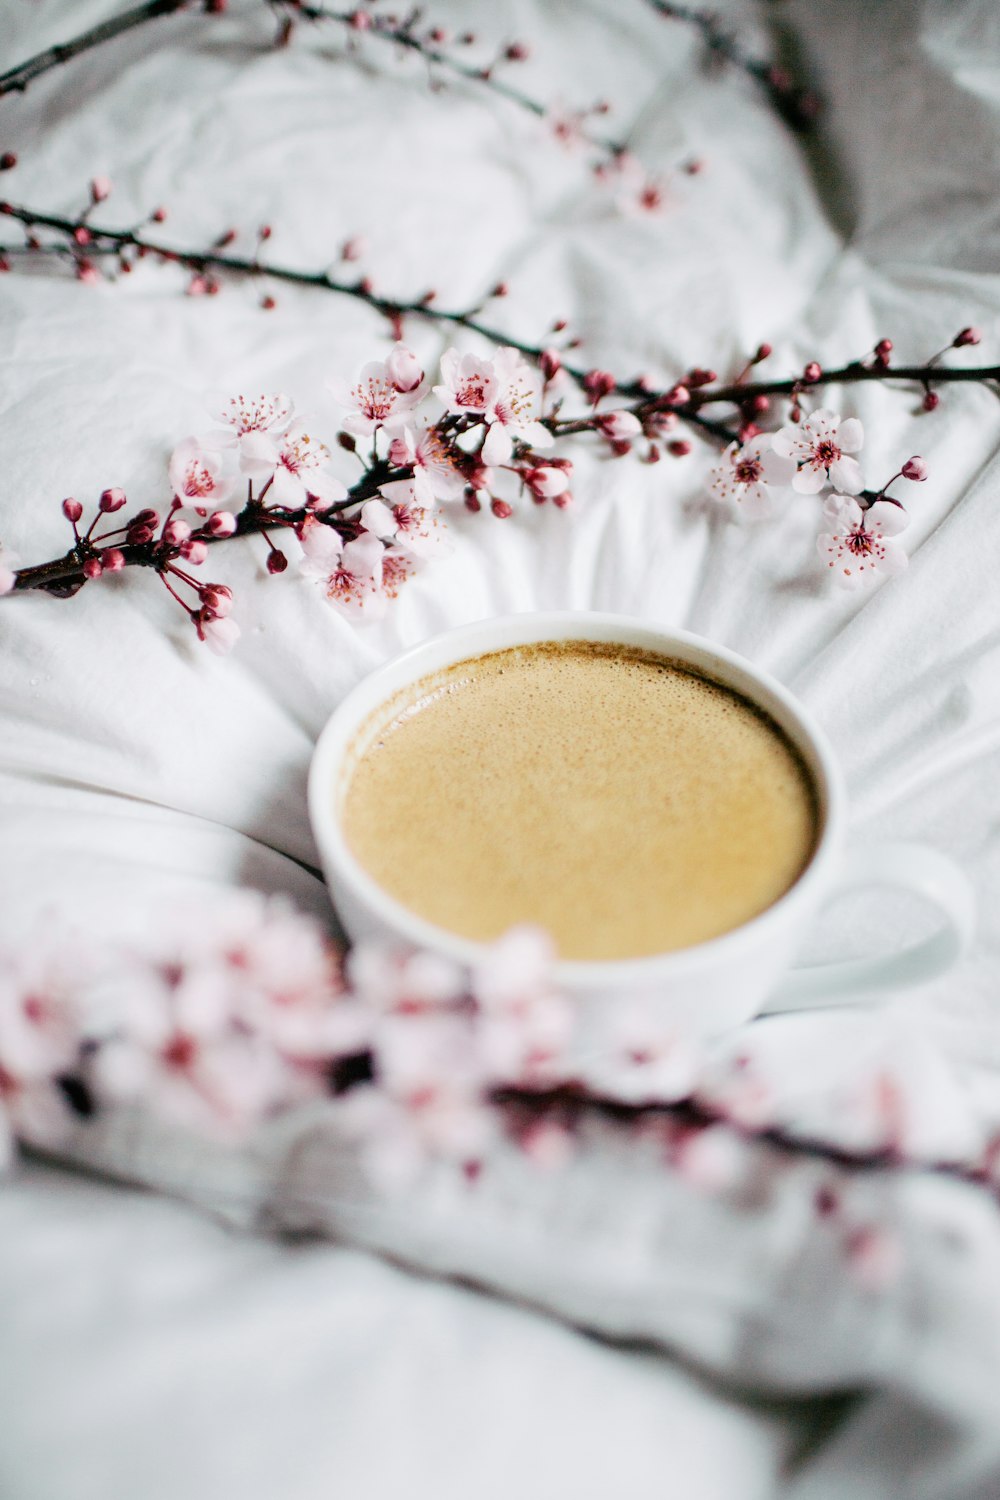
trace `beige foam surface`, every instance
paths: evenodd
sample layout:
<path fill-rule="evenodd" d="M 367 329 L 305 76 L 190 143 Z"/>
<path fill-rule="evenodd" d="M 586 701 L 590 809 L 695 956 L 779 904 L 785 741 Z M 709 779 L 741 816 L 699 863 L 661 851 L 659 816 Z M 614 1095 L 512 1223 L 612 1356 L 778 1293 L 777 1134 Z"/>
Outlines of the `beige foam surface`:
<path fill-rule="evenodd" d="M 735 693 L 657 656 L 575 641 L 513 648 L 457 664 L 400 694 L 368 721 L 357 741 L 355 766 L 343 801 L 342 822 L 350 848 L 379 884 L 410 909 L 441 927 L 476 940 L 492 940 L 516 922 L 540 923 L 553 934 L 562 958 L 604 960 L 668 952 L 718 935 L 762 912 L 789 888 L 807 863 L 815 840 L 816 816 L 813 786 L 795 750 L 773 722 Z"/>

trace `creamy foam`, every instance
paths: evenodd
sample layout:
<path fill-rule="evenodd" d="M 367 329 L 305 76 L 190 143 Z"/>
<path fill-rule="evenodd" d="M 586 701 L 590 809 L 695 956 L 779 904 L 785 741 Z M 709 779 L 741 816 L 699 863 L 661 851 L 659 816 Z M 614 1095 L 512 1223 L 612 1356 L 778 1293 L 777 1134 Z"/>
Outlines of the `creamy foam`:
<path fill-rule="evenodd" d="M 568 642 L 525 645 L 476 657 L 424 678 L 394 697 L 366 722 L 352 747 L 350 773 L 341 808 L 341 822 L 352 853 L 383 888 L 408 908 L 437 925 L 470 939 L 492 940 L 516 922 L 539 923 L 553 934 L 562 958 L 606 960 L 662 953 L 703 941 L 743 924 L 775 902 L 801 874 L 815 845 L 817 817 L 813 784 L 795 749 L 774 722 L 740 695 L 664 658 L 619 645 Z"/>

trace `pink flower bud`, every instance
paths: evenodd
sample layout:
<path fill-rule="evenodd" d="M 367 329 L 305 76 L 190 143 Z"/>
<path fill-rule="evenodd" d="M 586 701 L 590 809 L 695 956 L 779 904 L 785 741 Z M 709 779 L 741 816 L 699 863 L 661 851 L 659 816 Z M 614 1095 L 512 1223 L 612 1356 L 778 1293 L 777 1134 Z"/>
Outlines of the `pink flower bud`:
<path fill-rule="evenodd" d="M 90 557 L 84 563 L 82 569 L 85 577 L 89 580 L 93 580 L 99 578 L 102 574 L 103 570 L 101 562 L 95 557 Z"/>
<path fill-rule="evenodd" d="M 126 560 L 123 552 L 117 548 L 108 548 L 101 552 L 100 561 L 104 571 L 114 573 L 122 570 L 125 566 Z"/>
<path fill-rule="evenodd" d="M 482 504 L 477 494 L 473 491 L 470 491 L 465 494 L 464 501 L 465 506 L 471 513 L 476 513 L 480 512 L 482 508 Z"/>
<path fill-rule="evenodd" d="M 397 437 L 391 441 L 388 455 L 390 464 L 394 467 L 403 467 L 412 463 L 414 456 L 412 449 L 406 439 Z"/>
<path fill-rule="evenodd" d="M 110 513 L 116 512 L 126 505 L 126 497 L 124 491 L 116 487 L 104 489 L 99 500 L 99 507 L 102 512 Z"/>
<path fill-rule="evenodd" d="M 424 376 L 424 372 L 416 356 L 408 348 L 401 344 L 397 344 L 386 358 L 386 369 L 390 380 L 396 390 L 402 393 L 409 393 L 419 386 Z"/>
<path fill-rule="evenodd" d="M 235 533 L 237 525 L 236 518 L 232 513 L 225 511 L 217 511 L 210 515 L 206 523 L 205 529 L 214 537 L 224 537 L 231 536 Z"/>
<path fill-rule="evenodd" d="M 267 571 L 271 574 L 278 574 L 284 572 L 288 566 L 288 560 L 285 554 L 279 550 L 273 550 L 269 552 L 267 563 Z"/>
<path fill-rule="evenodd" d="M 692 446 L 689 440 L 683 439 L 678 439 L 670 442 L 668 446 L 668 452 L 675 457 L 683 457 L 690 454 Z"/>
<path fill-rule="evenodd" d="M 258 231 L 258 237 L 261 242 L 266 242 L 271 238 L 273 231 L 271 224 L 266 224 L 261 225 Z"/>
<path fill-rule="evenodd" d="M 771 405 L 771 399 L 765 394 L 761 393 L 753 397 L 748 404 L 749 410 L 756 415 L 762 414 L 768 411 Z"/>
<path fill-rule="evenodd" d="M 918 455 L 914 455 L 902 465 L 901 473 L 908 481 L 921 482 L 927 479 L 929 470 L 926 461 Z"/>
<path fill-rule="evenodd" d="M 100 277 L 97 269 L 92 262 L 82 257 L 77 263 L 76 272 L 76 279 L 85 285 L 95 285 L 99 283 Z"/>
<path fill-rule="evenodd" d="M 936 410 L 940 403 L 940 396 L 935 391 L 927 391 L 923 399 L 922 405 L 924 410 L 928 412 Z"/>
<path fill-rule="evenodd" d="M 874 351 L 877 358 L 882 362 L 888 362 L 893 349 L 893 342 L 887 338 L 883 338 L 876 343 Z"/>
<path fill-rule="evenodd" d="M 953 341 L 953 347 L 957 348 L 967 346 L 977 345 L 981 342 L 982 336 L 982 331 L 977 327 L 971 326 L 963 329 L 956 335 Z"/>
<path fill-rule="evenodd" d="M 696 388 L 708 385 L 716 381 L 718 377 L 716 372 L 710 369 L 694 368 L 689 373 L 687 377 L 687 382 L 689 386 Z"/>
<path fill-rule="evenodd" d="M 164 529 L 164 539 L 170 546 L 179 546 L 191 536 L 191 527 L 183 520 L 176 518 L 167 523 Z"/>
<path fill-rule="evenodd" d="M 232 619 L 216 616 L 212 616 L 200 622 L 199 635 L 216 655 L 225 655 L 234 647 L 240 635 L 239 626 Z"/>
<path fill-rule="evenodd" d="M 0 273 L 8 273 L 11 269 L 11 263 L 8 257 L 0 252 Z"/>
<path fill-rule="evenodd" d="M 92 241 L 92 235 L 90 230 L 84 225 L 78 225 L 73 231 L 73 239 L 79 246 L 88 246 Z"/>
<path fill-rule="evenodd" d="M 16 154 L 12 151 L 6 151 L 0 155 L 0 171 L 6 171 L 11 170 L 16 167 L 18 159 Z"/>
<path fill-rule="evenodd" d="M 366 248 L 366 242 L 359 236 L 354 236 L 345 241 L 341 248 L 341 259 L 346 262 L 356 261 L 362 257 Z"/>
<path fill-rule="evenodd" d="M 818 362 L 814 361 L 810 361 L 805 366 L 803 372 L 803 379 L 808 383 L 814 384 L 820 380 L 822 375 L 822 368 Z"/>
<path fill-rule="evenodd" d="M 677 407 L 685 405 L 690 401 L 690 391 L 684 384 L 676 384 L 666 395 L 665 400 L 668 405 Z"/>
<path fill-rule="evenodd" d="M 127 533 L 127 541 L 133 545 L 146 545 L 154 539 L 155 533 L 155 527 L 140 526 L 131 524 Z"/>
<path fill-rule="evenodd" d="M 148 508 L 144 508 L 137 513 L 133 520 L 132 524 L 141 526 L 154 527 L 159 524 L 159 518 L 158 514 L 155 510 Z"/>
<path fill-rule="evenodd" d="M 567 509 L 572 503 L 573 498 L 570 491 L 567 490 L 553 497 L 553 504 L 560 509 Z"/>
<path fill-rule="evenodd" d="M 261 298 L 260 305 L 263 310 L 273 311 L 277 304 L 276 300 L 272 294 L 267 294 Z"/>
<path fill-rule="evenodd" d="M 526 61 L 530 55 L 530 49 L 524 42 L 514 42 L 505 49 L 504 56 L 506 60 L 513 62 L 519 62 Z"/>
<path fill-rule="evenodd" d="M 543 350 L 540 359 L 540 365 L 544 378 L 549 383 L 562 368 L 562 362 L 559 354 L 555 349 L 548 348 Z"/>
<path fill-rule="evenodd" d="M 232 608 L 233 596 L 231 589 L 224 585 L 218 584 L 209 584 L 203 586 L 199 592 L 199 596 L 202 602 L 203 608 L 211 616 L 223 617 L 229 614 Z"/>
<path fill-rule="evenodd" d="M 772 353 L 772 347 L 768 342 L 764 342 L 759 345 L 752 361 L 753 365 L 768 359 Z"/>
<path fill-rule="evenodd" d="M 82 505 L 76 500 L 72 498 L 66 498 L 62 503 L 62 510 L 64 515 L 70 522 L 75 523 L 79 521 L 82 515 Z"/>
<path fill-rule="evenodd" d="M 609 372 L 598 369 L 592 369 L 586 373 L 583 379 L 583 389 L 595 404 L 615 388 L 615 379 Z"/>
<path fill-rule="evenodd" d="M 201 296 L 207 293 L 209 285 L 208 279 L 203 275 L 199 274 L 192 277 L 186 289 L 186 295 L 191 296 Z"/>
<path fill-rule="evenodd" d="M 151 222 L 161 224 L 167 220 L 167 212 L 164 207 L 159 206 L 151 213 Z"/>
<path fill-rule="evenodd" d="M 111 179 L 103 174 L 92 179 L 90 186 L 91 201 L 96 204 L 104 201 L 110 196 L 112 189 Z"/>
<path fill-rule="evenodd" d="M 207 544 L 201 539 L 190 538 L 180 544 L 179 551 L 183 558 L 193 566 L 200 566 L 206 561 L 208 554 Z"/>
<path fill-rule="evenodd" d="M 561 494 L 568 488 L 569 482 L 567 474 L 560 468 L 544 465 L 529 470 L 524 477 L 535 498 L 540 501 Z"/>
<path fill-rule="evenodd" d="M 508 519 L 513 513 L 512 507 L 504 500 L 497 498 L 491 500 L 491 509 L 493 514 L 499 519 Z"/>
<path fill-rule="evenodd" d="M 641 423 L 633 413 L 625 411 L 618 411 L 600 415 L 596 424 L 599 430 L 605 437 L 614 442 L 625 441 L 638 435 L 641 431 Z"/>
<path fill-rule="evenodd" d="M 372 17 L 368 12 L 361 9 L 358 9 L 350 14 L 349 23 L 352 29 L 359 31 L 367 31 L 371 29 L 372 25 Z"/>
<path fill-rule="evenodd" d="M 651 443 L 645 456 L 645 462 L 652 464 L 657 463 L 661 461 L 662 455 L 660 448 L 655 444 Z"/>

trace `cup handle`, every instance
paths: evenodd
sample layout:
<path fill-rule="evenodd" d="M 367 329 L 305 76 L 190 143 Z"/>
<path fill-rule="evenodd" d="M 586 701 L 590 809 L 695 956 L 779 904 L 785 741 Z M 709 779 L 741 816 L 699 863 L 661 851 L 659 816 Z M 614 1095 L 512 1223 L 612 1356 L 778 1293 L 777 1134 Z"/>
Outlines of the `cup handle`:
<path fill-rule="evenodd" d="M 888 991 L 937 977 L 952 967 L 968 947 L 975 927 L 975 900 L 971 883 L 952 858 L 924 845 L 899 842 L 849 852 L 826 905 L 849 890 L 889 886 L 915 893 L 937 907 L 945 922 L 937 931 L 898 952 L 869 958 L 803 967 L 789 973 L 761 1008 L 762 1015 L 857 1004 L 858 991 Z"/>

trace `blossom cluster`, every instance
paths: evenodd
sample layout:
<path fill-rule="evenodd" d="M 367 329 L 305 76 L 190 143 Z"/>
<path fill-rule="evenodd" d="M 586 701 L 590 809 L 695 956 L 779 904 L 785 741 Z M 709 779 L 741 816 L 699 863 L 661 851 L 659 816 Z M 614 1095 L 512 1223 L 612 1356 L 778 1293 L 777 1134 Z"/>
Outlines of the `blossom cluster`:
<path fill-rule="evenodd" d="M 18 1142 L 52 1150 L 96 1113 L 141 1105 L 153 1117 L 221 1142 L 237 1142 L 278 1114 L 325 1099 L 370 1176 L 385 1189 L 412 1183 L 433 1163 L 474 1184 L 498 1153 L 512 1148 L 543 1169 L 557 1169 L 584 1148 L 588 1120 L 603 1119 L 629 1138 L 637 1151 L 683 1178 L 696 1192 L 738 1192 L 754 1174 L 756 1141 L 785 1158 L 802 1151 L 828 1164 L 817 1176 L 815 1212 L 842 1240 L 845 1257 L 865 1284 L 876 1287 L 894 1274 L 900 1257 L 889 1231 L 856 1215 L 844 1166 L 921 1159 L 922 1073 L 915 1084 L 887 1058 L 859 1071 L 852 1099 L 842 1098 L 829 1152 L 820 1143 L 827 1128 L 809 1108 L 794 1127 L 787 1109 L 787 1053 L 738 1035 L 715 1043 L 658 1019 L 640 1003 L 609 1007 L 603 1033 L 579 1050 L 572 1007 L 554 984 L 552 944 L 537 928 L 516 928 L 488 949 L 471 972 L 432 952 L 359 945 L 344 958 L 319 925 L 280 901 L 243 890 L 201 904 L 173 903 L 141 945 L 100 950 L 72 933 L 0 952 L 0 1154 L 10 1159 Z M 984 1138 L 953 1171 L 1000 1191 L 996 1141 Z"/>
<path fill-rule="evenodd" d="M 709 491 L 716 500 L 730 505 L 751 521 L 774 516 L 784 492 L 816 496 L 829 487 L 823 506 L 824 527 L 818 538 L 818 550 L 839 583 L 854 587 L 879 570 L 891 575 L 905 569 L 908 557 L 896 538 L 910 520 L 900 503 L 885 493 L 895 478 L 922 481 L 927 477 L 927 466 L 919 456 L 912 456 L 875 497 L 865 493 L 862 472 L 855 455 L 863 447 L 863 426 L 857 418 L 842 418 L 830 409 L 821 408 L 771 433 L 755 433 L 729 445 L 709 477 Z"/>

